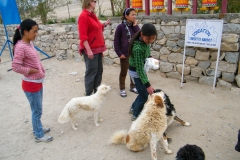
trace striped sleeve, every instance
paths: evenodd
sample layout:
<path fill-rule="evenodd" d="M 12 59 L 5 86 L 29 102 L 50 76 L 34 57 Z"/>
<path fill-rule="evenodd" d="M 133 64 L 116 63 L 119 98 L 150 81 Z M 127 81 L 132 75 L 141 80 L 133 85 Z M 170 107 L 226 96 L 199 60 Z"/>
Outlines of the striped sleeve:
<path fill-rule="evenodd" d="M 23 60 L 24 61 L 26 55 L 25 54 L 24 48 L 22 46 L 20 47 L 16 47 L 14 50 L 14 56 L 12 64 L 12 67 L 13 71 L 14 71 L 21 74 L 26 75 L 28 75 L 30 71 L 30 68 L 27 66 L 22 65 L 24 64 Z"/>

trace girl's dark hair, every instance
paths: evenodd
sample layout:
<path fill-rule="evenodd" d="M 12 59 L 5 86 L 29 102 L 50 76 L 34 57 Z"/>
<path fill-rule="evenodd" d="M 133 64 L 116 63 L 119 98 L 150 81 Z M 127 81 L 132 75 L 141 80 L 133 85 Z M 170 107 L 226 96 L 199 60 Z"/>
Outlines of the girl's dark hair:
<path fill-rule="evenodd" d="M 126 17 L 124 16 L 129 16 L 129 15 L 131 11 L 135 11 L 135 9 L 133 8 L 126 8 L 123 13 L 121 19 L 122 20 L 124 20 L 125 19 L 126 21 Z"/>
<path fill-rule="evenodd" d="M 140 35 L 141 32 L 142 34 L 143 35 L 148 37 L 156 35 L 157 37 L 157 31 L 154 25 L 150 23 L 146 23 L 148 24 L 144 24 L 141 29 L 141 30 L 137 32 L 133 35 L 129 44 L 129 56 L 133 55 L 132 54 L 132 46 L 134 41 L 139 39 Z"/>
<path fill-rule="evenodd" d="M 23 35 L 25 30 L 29 31 L 31 30 L 33 26 L 38 25 L 36 22 L 30 19 L 26 19 L 22 21 L 20 25 L 15 31 L 15 33 L 13 37 L 13 45 L 14 47 L 19 39 L 20 41 Z M 14 50 L 13 48 L 13 52 L 14 54 Z"/>

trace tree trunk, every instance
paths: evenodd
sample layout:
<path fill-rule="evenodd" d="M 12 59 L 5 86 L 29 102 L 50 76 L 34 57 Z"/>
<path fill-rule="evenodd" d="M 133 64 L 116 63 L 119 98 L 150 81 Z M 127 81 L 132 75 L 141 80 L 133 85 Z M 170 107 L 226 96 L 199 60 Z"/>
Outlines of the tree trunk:
<path fill-rule="evenodd" d="M 113 4 L 113 0 L 110 0 L 111 5 L 112 15 L 115 16 L 114 5 Z"/>

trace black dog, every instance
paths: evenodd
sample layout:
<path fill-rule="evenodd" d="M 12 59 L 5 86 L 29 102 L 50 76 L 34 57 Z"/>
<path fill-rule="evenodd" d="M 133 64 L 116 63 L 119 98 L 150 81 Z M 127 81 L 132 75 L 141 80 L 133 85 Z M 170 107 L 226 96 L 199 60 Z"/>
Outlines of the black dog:
<path fill-rule="evenodd" d="M 184 126 L 190 126 L 190 123 L 184 121 L 176 116 L 176 111 L 173 104 L 171 102 L 168 96 L 165 92 L 160 89 L 156 89 L 154 92 L 154 93 L 161 92 L 161 91 L 164 92 L 164 103 L 166 107 L 167 111 L 166 115 L 168 116 L 168 127 L 173 121 L 174 120 L 175 120 L 182 124 Z"/>
<path fill-rule="evenodd" d="M 190 145 L 188 144 L 183 147 L 178 150 L 180 151 L 178 151 L 176 156 L 176 160 L 205 160 L 205 155 L 202 149 L 196 145 Z"/>

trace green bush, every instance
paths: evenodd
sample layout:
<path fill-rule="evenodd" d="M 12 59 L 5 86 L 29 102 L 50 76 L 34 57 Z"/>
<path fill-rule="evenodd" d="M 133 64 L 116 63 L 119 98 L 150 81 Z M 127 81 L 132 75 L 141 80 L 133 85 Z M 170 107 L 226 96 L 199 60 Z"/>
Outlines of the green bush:
<path fill-rule="evenodd" d="M 107 20 L 109 18 L 104 15 L 100 15 L 99 19 L 102 20 Z"/>
<path fill-rule="evenodd" d="M 46 23 L 48 24 L 52 24 L 57 23 L 57 21 L 53 19 L 48 19 Z"/>
<path fill-rule="evenodd" d="M 73 17 L 67 19 L 61 20 L 61 23 L 75 23 L 76 21 L 77 20 Z"/>

